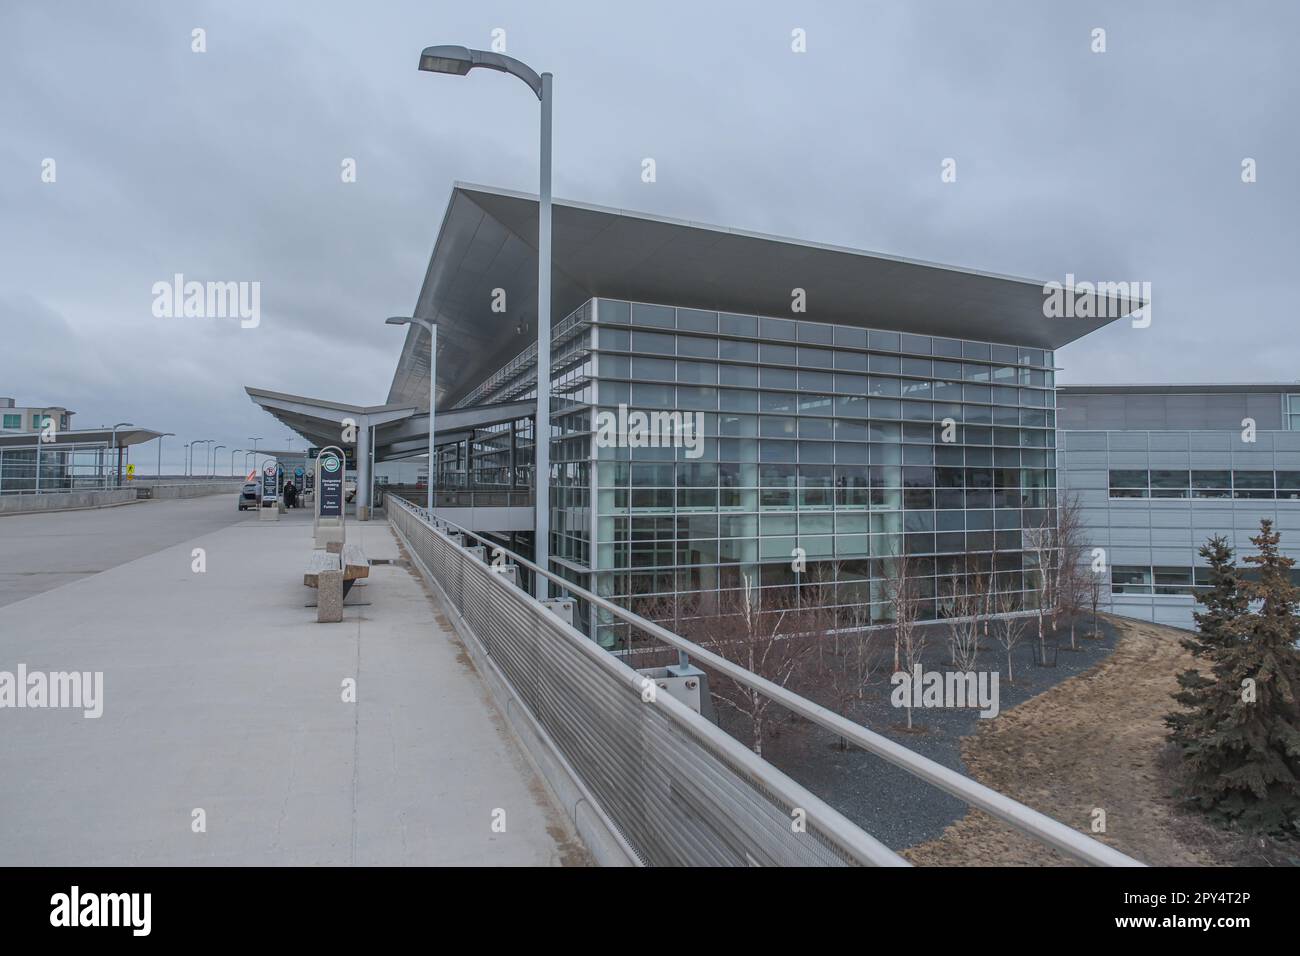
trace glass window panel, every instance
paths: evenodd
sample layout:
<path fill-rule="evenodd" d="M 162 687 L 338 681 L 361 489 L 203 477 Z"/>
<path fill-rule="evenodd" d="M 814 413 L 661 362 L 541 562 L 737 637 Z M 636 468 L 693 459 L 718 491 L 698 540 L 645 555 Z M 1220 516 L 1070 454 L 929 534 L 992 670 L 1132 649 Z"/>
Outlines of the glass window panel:
<path fill-rule="evenodd" d="M 864 353 L 837 351 L 834 355 L 835 368 L 851 371 L 866 371 L 868 356 Z"/>
<path fill-rule="evenodd" d="M 835 326 L 834 331 L 836 345 L 843 345 L 853 347 L 867 347 L 867 330 L 845 326 Z"/>
<path fill-rule="evenodd" d="M 930 337 L 906 333 L 900 333 L 900 352 L 931 355 L 931 342 Z"/>
<path fill-rule="evenodd" d="M 868 376 L 843 373 L 835 373 L 833 390 L 842 393 L 862 395 L 868 394 L 869 382 Z"/>
<path fill-rule="evenodd" d="M 1151 489 L 1180 490 L 1186 492 L 1189 487 L 1189 472 L 1185 470 L 1161 470 L 1157 469 L 1150 472 Z"/>
<path fill-rule="evenodd" d="M 760 397 L 760 403 L 763 411 L 773 412 L 794 413 L 797 407 L 797 396 L 791 393 L 773 392 L 761 392 Z"/>
<path fill-rule="evenodd" d="M 719 345 L 720 358 L 738 361 L 757 361 L 759 352 L 757 342 L 746 341 L 720 340 Z"/>
<path fill-rule="evenodd" d="M 644 383 L 633 383 L 631 399 L 633 404 L 645 408 L 669 408 L 673 406 L 675 398 L 673 386 L 667 385 L 659 385 Z"/>
<path fill-rule="evenodd" d="M 799 437 L 804 438 L 827 439 L 833 438 L 833 421 L 828 418 L 821 418 L 801 417 L 798 421 L 798 429 Z"/>
<path fill-rule="evenodd" d="M 868 394 L 873 396 L 890 397 L 897 397 L 901 394 L 902 380 L 895 378 L 883 377 L 874 375 L 869 377 Z"/>
<path fill-rule="evenodd" d="M 714 333 L 718 331 L 718 316 L 716 312 L 706 311 L 684 308 L 678 308 L 677 313 L 677 328 L 682 329 L 704 332 Z"/>
<path fill-rule="evenodd" d="M 763 416 L 760 421 L 760 434 L 764 437 L 794 437 L 796 433 L 796 419 L 791 417 Z"/>
<path fill-rule="evenodd" d="M 677 367 L 677 381 L 684 382 L 691 382 L 696 385 L 714 385 L 718 378 L 718 365 L 713 365 L 703 362 L 678 362 Z"/>
<path fill-rule="evenodd" d="M 758 320 L 756 316 L 734 314 L 725 312 L 719 314 L 719 324 L 720 332 L 724 334 L 746 337 L 752 339 L 758 335 Z"/>
<path fill-rule="evenodd" d="M 798 350 L 798 363 L 801 367 L 812 368 L 830 369 L 834 367 L 834 353 L 829 350 L 800 346 Z"/>
<path fill-rule="evenodd" d="M 610 354 L 600 356 L 599 367 L 601 377 L 625 377 L 630 374 L 631 364 L 630 357 Z"/>
<path fill-rule="evenodd" d="M 636 351 L 647 352 L 655 354 L 671 355 L 675 354 L 675 346 L 676 336 L 668 334 L 649 332 L 634 328 L 632 339 L 632 349 Z"/>
<path fill-rule="evenodd" d="M 837 396 L 834 400 L 834 413 L 838 416 L 864 418 L 868 417 L 868 400 L 861 396 Z"/>
<path fill-rule="evenodd" d="M 760 462 L 796 462 L 796 442 L 777 440 L 765 439 L 760 441 Z"/>
<path fill-rule="evenodd" d="M 760 346 L 760 360 L 765 363 L 792 365 L 797 364 L 797 351 L 794 346 L 778 345 L 762 342 Z"/>
<path fill-rule="evenodd" d="M 797 388 L 797 374 L 794 370 L 763 367 L 760 370 L 760 381 L 763 386 L 769 388 L 778 388 L 793 389 Z"/>
<path fill-rule="evenodd" d="M 677 344 L 678 350 L 678 355 L 713 359 L 717 357 L 718 349 L 718 340 L 710 338 L 699 338 L 688 336 L 679 336 Z"/>
<path fill-rule="evenodd" d="M 760 337 L 764 339 L 773 339 L 781 341 L 797 341 L 797 328 L 794 320 L 765 317 L 760 317 Z"/>
<path fill-rule="evenodd" d="M 674 307 L 639 303 L 634 303 L 632 309 L 632 323 L 634 327 L 650 327 L 671 329 L 675 327 L 675 312 Z"/>
<path fill-rule="evenodd" d="M 932 339 L 932 349 L 934 355 L 947 357 L 960 358 L 963 352 L 962 346 L 962 342 L 959 340 L 936 337 Z"/>
<path fill-rule="evenodd" d="M 744 412 L 757 411 L 759 406 L 758 393 L 736 389 L 719 389 L 719 406 L 722 411 L 733 411 Z"/>
<path fill-rule="evenodd" d="M 757 386 L 759 382 L 759 371 L 756 367 L 723 365 L 719 367 L 719 382 L 724 385 L 745 386 Z"/>
<path fill-rule="evenodd" d="M 868 335 L 869 348 L 897 352 L 899 348 L 899 333 L 874 330 L 869 330 Z"/>
<path fill-rule="evenodd" d="M 836 439 L 842 441 L 867 441 L 867 428 L 865 424 L 859 421 L 848 421 L 836 419 L 834 423 Z"/>
<path fill-rule="evenodd" d="M 804 342 L 829 345 L 833 343 L 834 337 L 834 326 L 826 324 L 804 321 L 799 321 L 797 330 L 798 340 Z"/>
<path fill-rule="evenodd" d="M 807 415 L 830 416 L 834 414 L 832 397 L 827 395 L 811 394 L 800 392 L 798 396 L 798 410 L 800 414 Z"/>
<path fill-rule="evenodd" d="M 798 386 L 801 390 L 808 389 L 820 392 L 829 392 L 834 390 L 834 382 L 835 376 L 828 372 L 818 372 L 802 370 L 798 374 Z"/>
<path fill-rule="evenodd" d="M 654 359 L 638 356 L 632 358 L 632 373 L 635 378 L 645 380 L 673 381 L 675 376 L 674 361 L 667 359 Z"/>
<path fill-rule="evenodd" d="M 899 356 L 891 355 L 870 354 L 869 359 L 869 369 L 874 372 L 891 373 L 897 374 L 899 370 Z"/>
<path fill-rule="evenodd" d="M 965 341 L 963 344 L 963 357 L 984 360 L 989 360 L 991 355 L 991 347 L 989 343 L 972 341 Z"/>

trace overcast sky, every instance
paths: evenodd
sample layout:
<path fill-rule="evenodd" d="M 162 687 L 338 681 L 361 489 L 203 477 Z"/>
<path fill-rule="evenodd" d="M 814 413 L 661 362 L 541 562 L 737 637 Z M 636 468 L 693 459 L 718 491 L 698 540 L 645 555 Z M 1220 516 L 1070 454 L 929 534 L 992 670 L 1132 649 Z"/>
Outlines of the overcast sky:
<path fill-rule="evenodd" d="M 179 464 L 181 440 L 212 438 L 229 447 L 281 445 L 288 431 L 248 401 L 243 384 L 362 403 L 384 401 L 404 334 L 381 320 L 411 312 L 453 180 L 537 191 L 537 103 L 515 79 L 485 72 L 460 80 L 417 72 L 419 50 L 432 43 L 489 47 L 503 29 L 508 53 L 555 75 L 555 190 L 556 196 L 1026 277 L 1150 281 L 1154 321 L 1144 330 L 1123 321 L 1057 353 L 1063 382 L 1297 380 L 1297 315 L 1284 290 L 1297 271 L 1300 3 L 1276 2 L 900 0 L 885 2 L 448 2 L 3 0 L 0 24 L 0 395 L 74 408 L 80 428 L 124 420 L 178 434 L 166 451 Z M 154 317 L 152 285 L 179 272 L 188 279 L 261 282 L 261 322 Z M 657 182 L 641 182 L 643 158 L 655 158 Z M 957 182 L 941 182 L 943 159 L 956 159 Z M 1257 161 L 1257 182 L 1242 183 L 1244 158 Z M 356 183 L 341 182 L 344 159 L 356 159 Z M 1092 53 L 1094 27 L 1105 29 L 1106 53 Z M 194 28 L 206 31 L 206 53 L 192 52 Z M 806 53 L 791 51 L 794 29 L 806 31 Z M 55 182 L 42 182 L 44 160 L 54 159 Z"/>

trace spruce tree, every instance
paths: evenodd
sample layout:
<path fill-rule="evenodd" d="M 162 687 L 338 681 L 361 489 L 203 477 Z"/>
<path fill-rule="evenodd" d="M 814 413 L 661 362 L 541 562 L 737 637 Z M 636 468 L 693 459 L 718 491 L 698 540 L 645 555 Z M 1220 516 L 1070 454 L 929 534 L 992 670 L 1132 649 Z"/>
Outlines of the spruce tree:
<path fill-rule="evenodd" d="M 1198 555 L 1209 564 L 1209 589 L 1195 591 L 1194 599 L 1205 610 L 1193 612 L 1199 631 L 1179 641 L 1199 661 L 1212 667 L 1217 649 L 1239 640 L 1239 625 L 1250 604 L 1242 584 L 1242 578 L 1234 560 L 1234 552 L 1222 535 L 1216 535 L 1198 549 Z M 1176 676 L 1180 689 L 1172 697 L 1186 709 L 1169 714 L 1164 721 L 1170 728 L 1170 739 L 1185 750 L 1190 744 L 1212 731 L 1217 722 L 1217 715 L 1205 691 L 1214 685 L 1215 680 L 1196 669 L 1189 669 Z"/>
<path fill-rule="evenodd" d="M 1177 697 L 1196 708 L 1189 723 L 1171 723 L 1176 739 L 1180 736 L 1187 770 L 1187 797 L 1202 809 L 1259 831 L 1300 830 L 1300 650 L 1300 618 L 1296 617 L 1300 591 L 1289 580 L 1293 561 L 1278 552 L 1280 536 L 1272 530 L 1272 521 L 1264 519 L 1258 536 L 1251 539 L 1259 553 L 1243 559 L 1258 570 L 1258 580 L 1239 582 L 1238 589 L 1255 608 L 1233 616 L 1238 604 L 1225 583 L 1224 595 L 1233 599 L 1206 610 L 1215 634 L 1201 636 L 1213 676 L 1202 685 L 1188 683 Z M 1214 618 L 1215 608 L 1227 614 Z"/>

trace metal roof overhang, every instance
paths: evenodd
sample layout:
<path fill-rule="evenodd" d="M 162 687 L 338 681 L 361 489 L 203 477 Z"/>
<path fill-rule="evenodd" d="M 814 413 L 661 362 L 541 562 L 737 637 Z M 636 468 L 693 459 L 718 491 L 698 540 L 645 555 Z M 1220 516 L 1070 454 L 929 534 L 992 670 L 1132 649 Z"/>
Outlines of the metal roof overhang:
<path fill-rule="evenodd" d="M 1055 349 L 1139 308 L 1143 303 L 1106 296 L 1111 318 L 1045 318 L 1044 283 L 586 204 L 556 200 L 553 207 L 552 322 L 558 322 L 592 296 L 751 314 L 789 316 L 793 288 L 806 289 L 807 311 L 801 319 Z M 533 342 L 536 301 L 538 202 L 532 195 L 460 183 L 454 185 L 414 313 L 439 323 L 438 407 L 452 405 Z M 414 324 L 409 327 L 387 401 L 428 407 L 428 333 Z M 496 289 L 505 290 L 507 312 L 491 311 Z"/>
<path fill-rule="evenodd" d="M 359 424 L 363 418 L 375 429 L 375 460 L 386 460 L 428 454 L 428 415 L 407 405 L 359 406 L 247 387 L 246 391 L 253 401 L 281 422 L 318 447 L 339 443 L 344 420 L 351 418 Z M 531 417 L 535 410 L 535 401 L 523 401 L 482 405 L 464 409 L 440 411 L 436 418 L 437 442 L 441 444 L 462 440 L 470 435 L 474 429 Z"/>
<path fill-rule="evenodd" d="M 61 445 L 102 443 L 107 446 L 113 441 L 114 434 L 112 429 L 85 429 L 81 430 L 55 431 L 53 442 L 39 442 L 44 449 Z M 158 438 L 162 433 L 145 428 L 130 427 L 118 429 L 116 433 L 117 444 L 124 447 L 143 443 Z M 39 433 L 0 433 L 0 447 L 23 447 L 36 445 L 39 440 Z"/>

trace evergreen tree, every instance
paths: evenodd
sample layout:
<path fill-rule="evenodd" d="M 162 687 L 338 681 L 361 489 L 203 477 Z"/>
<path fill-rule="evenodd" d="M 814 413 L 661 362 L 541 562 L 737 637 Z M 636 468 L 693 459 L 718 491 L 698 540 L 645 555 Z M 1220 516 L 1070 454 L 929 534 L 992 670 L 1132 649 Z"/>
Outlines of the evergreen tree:
<path fill-rule="evenodd" d="M 1211 663 L 1212 679 L 1185 684 L 1177 699 L 1196 708 L 1185 722 L 1171 720 L 1172 734 L 1182 745 L 1187 773 L 1187 797 L 1199 807 L 1251 829 L 1269 831 L 1300 830 L 1300 625 L 1297 610 L 1300 592 L 1289 580 L 1293 561 L 1278 552 L 1279 536 L 1265 518 L 1258 536 L 1251 538 L 1259 553 L 1243 559 L 1258 570 L 1258 580 L 1238 582 L 1237 591 L 1259 609 L 1238 613 L 1237 596 L 1225 580 L 1223 591 L 1207 602 L 1206 618 L 1215 633 L 1202 635 L 1203 657 Z"/>
<path fill-rule="evenodd" d="M 1249 607 L 1249 600 L 1242 585 L 1242 578 L 1234 560 L 1234 552 L 1222 535 L 1216 535 L 1198 549 L 1199 556 L 1208 563 L 1210 587 L 1195 593 L 1195 601 L 1205 609 L 1193 613 L 1200 631 L 1179 641 L 1198 660 L 1212 666 L 1217 650 L 1240 639 L 1239 626 Z M 1205 690 L 1215 685 L 1215 680 L 1196 669 L 1188 669 L 1177 676 L 1180 691 L 1172 697 L 1186 709 L 1172 713 L 1164 719 L 1170 730 L 1169 738 L 1184 749 L 1213 730 L 1219 719 Z"/>

